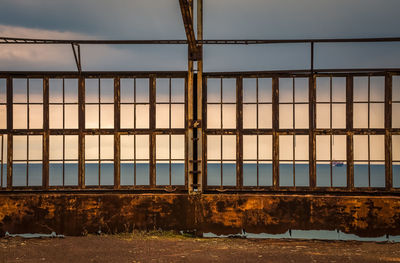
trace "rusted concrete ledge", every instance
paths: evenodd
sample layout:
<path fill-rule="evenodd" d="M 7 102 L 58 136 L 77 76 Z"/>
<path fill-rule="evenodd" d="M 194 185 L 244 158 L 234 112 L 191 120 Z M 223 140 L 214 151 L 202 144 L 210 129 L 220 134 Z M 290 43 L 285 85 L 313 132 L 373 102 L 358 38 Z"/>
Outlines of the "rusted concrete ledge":
<path fill-rule="evenodd" d="M 49 233 L 54 232 L 67 235 L 79 235 L 101 231 L 107 233 L 127 232 L 135 229 L 148 230 L 153 229 L 195 231 L 198 235 L 204 232 L 212 232 L 216 234 L 232 234 L 241 233 L 243 228 L 247 232 L 276 234 L 285 232 L 290 229 L 305 230 L 339 230 L 365 237 L 378 237 L 386 234 L 393 235 L 400 235 L 400 197 L 390 196 L 356 196 L 269 194 L 208 194 L 198 195 L 176 194 L 142 194 L 98 193 L 72 194 L 32 193 L 18 194 L 0 194 L 0 235 L 4 235 L 6 231 L 10 233 Z"/>

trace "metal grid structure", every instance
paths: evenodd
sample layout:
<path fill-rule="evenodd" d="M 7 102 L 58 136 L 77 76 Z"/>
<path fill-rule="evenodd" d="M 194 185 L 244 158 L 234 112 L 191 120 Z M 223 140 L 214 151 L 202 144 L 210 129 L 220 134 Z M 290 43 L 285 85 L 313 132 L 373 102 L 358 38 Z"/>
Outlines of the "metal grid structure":
<path fill-rule="evenodd" d="M 38 44 L 71 45 L 78 72 L 0 72 L 0 113 L 2 117 L 0 124 L 2 163 L 2 190 L 10 192 L 20 190 L 56 191 L 111 190 L 213 192 L 217 191 L 250 192 L 323 192 L 396 193 L 398 185 L 393 183 L 393 163 L 399 164 L 397 139 L 400 134 L 399 120 L 393 113 L 400 106 L 400 95 L 396 92 L 392 95 L 392 83 L 399 83 L 400 68 L 314 69 L 314 48 L 320 43 L 400 42 L 400 38 L 309 39 L 261 39 L 203 40 L 203 0 L 197 0 L 197 31 L 195 35 L 193 0 L 179 0 L 187 40 L 54 40 L 46 39 L 0 38 L 0 45 L 21 44 Z M 123 44 L 128 45 L 145 44 L 188 45 L 188 70 L 179 72 L 87 72 L 82 70 L 80 45 Z M 299 70 L 241 72 L 223 72 L 203 73 L 203 45 L 262 45 L 286 43 L 308 44 L 310 48 L 310 68 Z M 13 183 L 13 164 L 20 160 L 14 157 L 14 139 L 18 136 L 42 136 L 42 182 L 40 186 L 30 186 L 27 168 L 26 185 L 16 187 Z M 148 106 L 148 126 L 138 126 L 134 116 L 133 125 L 122 123 L 125 110 L 136 116 L 138 107 Z M 371 183 L 371 164 L 375 161 L 384 162 L 385 178 L 383 187 L 374 187 Z M 355 184 L 354 166 L 357 161 L 368 162 L 368 183 L 364 188 Z M 376 160 L 371 157 L 370 144 L 371 136 L 384 136 L 384 159 Z M 354 142 L 357 136 L 367 136 L 369 151 L 366 159 L 355 159 Z M 377 101 L 370 97 L 370 79 L 376 77 L 384 78 L 384 97 Z M 354 83 L 359 76 L 367 79 L 368 99 L 359 101 L 355 98 Z M 86 160 L 98 163 L 98 184 L 88 186 L 86 182 Z M 27 81 L 27 101 L 14 101 L 14 82 L 17 78 Z M 378 128 L 370 124 L 370 106 L 376 104 L 384 108 L 384 120 Z M 136 80 L 148 79 L 149 101 L 136 101 Z M 173 101 L 171 97 L 172 80 L 184 79 L 184 98 L 180 101 Z M 42 101 L 29 101 L 29 87 L 31 81 L 42 81 Z M 368 105 L 368 126 L 359 127 L 355 124 L 358 104 Z M 71 184 L 65 182 L 65 162 L 77 162 L 77 181 Z M 102 160 L 113 165 L 112 184 L 101 185 Z M 77 80 L 77 101 L 65 101 L 65 83 L 71 80 Z M 65 145 L 67 136 L 77 136 L 77 157 L 66 158 Z M 30 127 L 30 106 L 42 107 L 42 126 Z M 122 98 L 121 81 L 133 80 L 134 97 L 132 101 L 126 101 Z M 136 174 L 138 164 L 148 161 L 148 183 L 138 185 Z M 339 162 L 346 165 L 346 184 L 336 184 L 334 176 L 335 165 Z M 329 99 L 320 101 L 318 97 L 318 81 L 323 78 L 329 79 Z M 14 106 L 26 107 L 26 126 L 16 128 Z M 171 164 L 175 162 L 184 163 L 184 183 L 174 184 L 174 172 Z M 86 83 L 93 81 L 97 82 L 98 101 L 86 101 Z M 329 183 L 318 184 L 318 163 L 329 164 Z M 345 158 L 335 158 L 334 140 L 345 137 L 346 144 Z M 337 78 L 345 82 L 345 95 L 343 100 L 337 101 L 332 88 Z M 184 106 L 184 123 L 178 127 L 172 126 L 173 108 Z M 53 163 L 62 163 L 62 180 L 55 184 L 49 182 Z M 168 99 L 160 101 L 157 96 L 157 82 L 163 79 L 168 82 Z M 320 159 L 317 152 L 319 139 L 328 137 L 329 157 Z M 212 78 L 220 82 L 219 100 L 213 101 L 207 88 Z M 59 157 L 50 156 L 50 149 L 56 136 L 62 136 L 62 153 Z M 101 140 L 105 136 L 112 136 L 112 151 L 108 157 L 102 157 Z M 168 165 L 168 181 L 159 186 L 157 179 L 158 164 Z M 101 79 L 107 79 L 112 82 L 107 92 L 113 93 L 111 101 L 102 101 Z M 308 97 L 299 102 L 296 93 L 297 80 L 305 80 Z M 319 126 L 318 110 L 325 106 L 329 107 L 329 126 Z M 308 155 L 297 159 L 296 146 L 302 137 L 307 139 Z M 97 139 L 97 157 L 85 156 L 88 138 Z M 209 183 L 210 176 L 208 166 L 209 162 L 218 165 L 220 178 L 217 183 Z M 62 82 L 62 100 L 53 100 L 51 81 Z M 184 136 L 184 154 L 175 154 L 170 141 Z M 148 155 L 138 157 L 137 139 L 148 138 Z M 121 164 L 133 164 L 132 177 L 121 183 Z M 334 123 L 335 107 L 345 108 L 345 122 L 337 127 Z M 280 97 L 285 79 L 292 83 L 291 99 L 285 101 Z M 270 82 L 270 98 L 263 101 L 260 91 L 260 83 L 266 80 Z M 247 183 L 245 164 L 255 164 L 255 183 Z M 284 162 L 290 162 L 292 173 L 288 184 L 282 183 Z M 103 127 L 102 106 L 113 113 L 113 123 Z M 298 185 L 296 180 L 301 174 L 297 163 L 307 166 L 307 181 Z M 210 123 L 208 106 L 219 112 L 219 126 Z M 280 156 L 280 146 L 286 140 L 291 146 L 291 157 Z M 247 81 L 255 83 L 255 97 L 251 101 L 246 98 Z M 76 125 L 68 126 L 66 120 L 73 107 L 77 108 Z M 62 107 L 62 125 L 52 125 L 50 115 L 56 114 Z M 225 98 L 224 81 L 234 83 L 231 97 Z M 212 139 L 219 148 L 219 153 L 208 153 L 207 146 Z M 168 118 L 168 125 L 157 125 L 158 114 Z M 157 151 L 157 143 L 161 142 L 169 150 L 163 155 Z M 292 108 L 291 118 L 287 119 L 282 114 L 285 107 Z M 97 118 L 98 125 L 87 126 L 87 118 Z M 125 143 L 132 144 L 133 154 L 126 154 Z M 255 153 L 248 155 L 248 143 L 254 145 Z M 223 145 L 229 145 L 234 151 L 227 155 Z M 262 177 L 265 167 L 269 168 L 268 179 Z M 306 118 L 300 126 L 296 116 L 302 116 Z M 29 143 L 26 144 L 28 155 L 23 161 L 29 162 Z M 90 107 L 97 109 L 93 115 L 87 111 Z M 255 114 L 253 123 L 246 117 Z M 268 112 L 266 123 L 263 115 Z M 283 125 L 286 120 L 292 125 Z M 232 119 L 225 117 L 233 113 Z"/>

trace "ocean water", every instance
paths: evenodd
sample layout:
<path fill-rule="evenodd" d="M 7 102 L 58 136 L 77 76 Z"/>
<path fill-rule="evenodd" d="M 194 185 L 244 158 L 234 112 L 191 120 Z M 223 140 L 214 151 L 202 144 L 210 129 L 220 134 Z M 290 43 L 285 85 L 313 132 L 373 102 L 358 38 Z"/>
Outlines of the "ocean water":
<path fill-rule="evenodd" d="M 13 175 L 12 186 L 27 186 L 26 175 L 28 169 L 29 173 L 28 186 L 42 186 L 42 164 L 40 163 L 13 163 Z M 149 163 L 136 163 L 136 175 L 134 172 L 134 163 L 121 163 L 121 185 L 134 185 L 134 181 L 136 176 L 136 185 L 149 185 Z M 371 187 L 385 187 L 385 165 L 373 164 L 370 168 L 371 173 L 370 177 L 371 183 Z M 345 165 L 332 167 L 332 187 L 347 187 L 347 165 Z M 207 184 L 211 186 L 217 186 L 221 185 L 221 163 L 207 163 Z M 354 164 L 354 181 L 355 187 L 368 187 L 368 166 L 364 164 Z M 317 187 L 330 187 L 330 164 L 317 164 L 316 178 Z M 257 164 L 253 163 L 250 164 L 246 163 L 243 166 L 243 182 L 244 186 L 257 186 Z M 85 163 L 85 181 L 86 185 L 99 185 L 99 164 L 95 163 Z M 185 185 L 185 168 L 184 163 L 171 163 L 171 181 L 172 185 Z M 223 170 L 222 179 L 225 186 L 236 186 L 236 164 L 230 163 L 222 163 Z M 64 168 L 65 174 L 65 186 L 74 186 L 78 185 L 78 163 L 66 163 Z M 62 164 L 58 163 L 49 163 L 49 182 L 51 186 L 62 186 Z M 259 186 L 272 186 L 272 163 L 265 164 L 259 163 Z M 100 167 L 101 171 L 101 185 L 114 185 L 114 163 L 102 163 Z M 169 163 L 156 163 L 156 185 L 169 185 Z M 293 186 L 293 164 L 280 164 L 280 186 Z M 309 186 L 308 164 L 295 164 L 296 176 L 295 180 L 296 186 Z M 400 188 L 400 164 L 393 164 L 393 187 Z M 3 179 L 1 183 L 2 188 L 7 186 L 7 166 L 5 163 L 2 168 L 3 170 Z"/>

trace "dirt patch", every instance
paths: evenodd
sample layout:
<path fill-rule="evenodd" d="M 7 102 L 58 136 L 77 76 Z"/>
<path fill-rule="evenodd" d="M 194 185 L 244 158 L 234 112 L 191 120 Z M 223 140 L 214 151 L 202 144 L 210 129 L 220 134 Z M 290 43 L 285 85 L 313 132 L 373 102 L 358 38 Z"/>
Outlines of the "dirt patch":
<path fill-rule="evenodd" d="M 156 233 L 144 234 L 138 233 L 130 234 L 75 237 L 37 239 L 5 238 L 0 239 L 0 262 L 122 262 L 266 262 L 400 262 L 400 244 L 346 241 L 279 240 L 198 238 L 176 235 L 168 232 L 162 234 Z"/>

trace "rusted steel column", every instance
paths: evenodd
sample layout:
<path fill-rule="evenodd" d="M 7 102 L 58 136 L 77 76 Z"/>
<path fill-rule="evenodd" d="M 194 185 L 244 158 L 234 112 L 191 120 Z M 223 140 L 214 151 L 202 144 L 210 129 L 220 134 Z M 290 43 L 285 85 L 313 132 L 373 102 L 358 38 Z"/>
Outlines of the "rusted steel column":
<path fill-rule="evenodd" d="M 392 185 L 392 147 L 392 136 L 391 132 L 392 120 L 392 75 L 388 73 L 385 76 L 385 174 L 386 190 L 391 190 L 393 186 Z"/>
<path fill-rule="evenodd" d="M 279 132 L 278 134 L 279 126 L 279 78 L 277 77 L 273 77 L 272 82 L 272 98 L 273 120 L 273 173 L 273 188 L 278 190 L 279 186 Z"/>
<path fill-rule="evenodd" d="M 118 131 L 120 130 L 120 79 L 121 78 L 118 77 L 114 78 L 114 188 L 116 189 L 120 188 L 120 135 Z"/>
<path fill-rule="evenodd" d="M 203 171 L 202 178 L 202 189 L 204 190 L 207 185 L 207 137 L 205 131 L 207 128 L 207 111 L 206 113 L 207 105 L 207 100 L 206 102 L 207 96 L 207 79 L 205 76 L 203 79 L 202 96 L 202 100 L 197 102 L 202 104 L 202 132 L 201 137 L 202 141 L 201 145 L 198 146 L 202 148 L 202 161 L 203 159 L 202 166 Z"/>
<path fill-rule="evenodd" d="M 7 134 L 8 132 L 7 141 L 7 189 L 10 190 L 12 189 L 12 178 L 13 158 L 13 140 L 12 136 L 13 122 L 13 114 L 12 101 L 13 93 L 12 78 L 8 76 L 7 81 Z"/>
<path fill-rule="evenodd" d="M 243 187 L 243 130 L 243 80 L 242 76 L 236 78 L 236 120 L 237 124 L 236 135 L 236 152 L 237 150 L 236 159 L 237 168 L 236 171 L 236 185 L 239 189 Z"/>
<path fill-rule="evenodd" d="M 188 101 L 188 109 L 187 113 L 188 117 L 188 122 L 187 126 L 188 148 L 187 156 L 188 160 L 188 171 L 187 175 L 188 187 L 189 194 L 193 192 L 193 188 L 194 166 L 193 162 L 194 144 L 195 143 L 193 133 L 193 127 L 194 113 L 193 115 L 194 101 L 193 85 L 194 79 L 193 60 L 189 59 L 188 64 L 188 83 L 187 87 Z"/>
<path fill-rule="evenodd" d="M 85 158 L 84 154 L 85 150 L 85 140 L 83 132 L 85 128 L 85 78 L 80 76 L 79 78 L 78 89 L 79 95 L 78 99 L 79 107 L 79 144 L 78 148 L 79 152 L 78 159 L 79 157 L 78 163 L 79 169 L 78 174 L 79 188 L 85 188 Z"/>
<path fill-rule="evenodd" d="M 149 144 L 150 146 L 150 185 L 153 189 L 156 185 L 156 136 L 154 132 L 155 128 L 156 120 L 155 102 L 156 92 L 156 79 L 155 75 L 151 75 L 150 78 L 150 116 L 149 120 L 150 134 L 149 138 L 150 142 Z"/>
<path fill-rule="evenodd" d="M 202 152 L 203 152 L 202 142 L 203 132 L 202 103 L 203 98 L 202 94 L 203 84 L 203 60 L 201 56 L 197 62 L 197 119 L 201 125 L 197 129 L 197 159 L 198 163 L 197 164 L 198 175 L 197 181 L 198 187 L 198 191 L 202 193 L 203 171 L 204 171 L 203 166 Z M 202 41 L 203 37 L 203 0 L 197 0 L 197 39 Z M 197 48 L 202 55 L 203 46 L 200 43 Z"/>
<path fill-rule="evenodd" d="M 353 76 L 349 75 L 346 79 L 346 123 L 347 145 L 347 188 L 354 191 L 354 164 L 353 141 L 353 133 L 354 135 L 353 128 Z"/>
<path fill-rule="evenodd" d="M 315 76 L 313 73 L 309 79 L 309 165 L 310 163 L 309 172 L 309 183 L 311 188 L 315 188 L 316 186 L 316 137 L 315 133 L 316 125 L 316 83 Z"/>
<path fill-rule="evenodd" d="M 43 188 L 48 189 L 49 185 L 49 78 L 47 77 L 43 79 L 43 127 L 44 131 L 43 136 L 43 156 L 42 160 L 43 164 L 42 177 L 42 182 Z"/>

